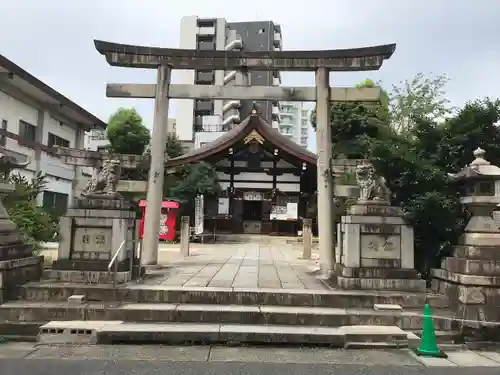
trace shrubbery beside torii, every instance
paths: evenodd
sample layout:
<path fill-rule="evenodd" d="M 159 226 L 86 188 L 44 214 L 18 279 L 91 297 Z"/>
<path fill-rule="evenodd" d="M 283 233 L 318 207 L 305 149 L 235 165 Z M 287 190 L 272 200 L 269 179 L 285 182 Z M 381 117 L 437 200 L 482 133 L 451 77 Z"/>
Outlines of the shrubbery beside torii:
<path fill-rule="evenodd" d="M 465 214 L 460 206 L 457 188 L 448 182 L 447 173 L 456 172 L 473 160 L 473 151 L 479 146 L 486 151 L 487 158 L 492 164 L 500 165 L 500 131 L 496 125 L 500 118 L 500 100 L 485 99 L 471 101 L 458 110 L 450 108 L 444 94 L 444 86 L 447 80 L 442 76 L 430 80 L 420 73 L 414 80 L 403 83 L 401 88 L 394 88 L 388 95 L 388 101 L 377 105 L 365 105 L 353 103 L 334 103 L 331 107 L 332 140 L 334 157 L 360 158 L 367 157 L 372 161 L 378 173 L 385 177 L 389 187 L 394 194 L 393 205 L 401 205 L 415 232 L 415 265 L 425 277 L 430 267 L 439 266 L 440 259 L 451 250 L 463 228 Z M 340 212 L 336 212 L 337 220 L 345 211 L 345 204 Z M 360 86 L 368 86 L 374 82 L 368 81 Z M 315 128 L 314 112 L 312 118 Z"/>
<path fill-rule="evenodd" d="M 204 163 L 191 164 L 181 168 L 174 174 L 164 176 L 164 199 L 175 199 L 181 201 L 181 212 L 188 215 L 193 208 L 194 197 L 201 194 L 207 197 L 216 195 L 220 190 L 220 185 L 215 170 L 211 165 Z M 150 134 L 142 119 L 135 109 L 120 108 L 110 117 L 106 133 L 110 143 L 109 150 L 116 153 L 141 155 L 149 152 Z M 174 158 L 183 154 L 182 142 L 173 134 L 169 134 L 166 143 L 165 158 Z M 147 180 L 149 168 L 142 170 L 138 169 L 125 172 L 122 178 L 127 179 Z"/>

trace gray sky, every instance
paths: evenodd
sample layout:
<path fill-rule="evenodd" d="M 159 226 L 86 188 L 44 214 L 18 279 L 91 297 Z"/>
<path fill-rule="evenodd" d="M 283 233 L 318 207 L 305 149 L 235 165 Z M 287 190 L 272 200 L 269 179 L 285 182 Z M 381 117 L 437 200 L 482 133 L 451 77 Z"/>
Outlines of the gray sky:
<path fill-rule="evenodd" d="M 183 0 L 0 0 L 0 53 L 104 120 L 119 106 L 135 107 L 144 118 L 147 125 L 152 125 L 153 100 L 123 99 L 105 99 L 105 83 L 113 82 L 153 83 L 155 78 L 152 71 L 109 67 L 102 56 L 95 52 L 93 38 L 116 42 L 177 48 L 179 41 L 180 18 L 188 14 L 203 17 L 224 17 L 229 21 L 272 20 L 282 25 L 283 49 L 319 49 L 352 48 L 397 42 L 396 54 L 377 72 L 331 74 L 332 86 L 351 86 L 367 78 L 381 80 L 387 86 L 412 77 L 419 72 L 439 74 L 445 73 L 452 79 L 447 89 L 452 104 L 459 106 L 466 101 L 485 96 L 498 97 L 500 84 L 500 0 L 488 0 L 298 0 Z M 312 86 L 315 80 L 312 73 L 282 73 L 283 85 Z M 176 104 L 171 105 L 171 116 L 175 117 Z"/>

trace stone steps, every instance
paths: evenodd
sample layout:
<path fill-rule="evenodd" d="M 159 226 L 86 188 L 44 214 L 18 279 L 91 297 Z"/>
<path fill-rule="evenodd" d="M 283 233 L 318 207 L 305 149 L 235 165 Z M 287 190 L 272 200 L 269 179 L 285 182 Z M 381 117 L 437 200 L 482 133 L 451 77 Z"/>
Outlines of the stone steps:
<path fill-rule="evenodd" d="M 196 323 L 208 323 L 262 325 L 312 326 L 336 327 L 362 325 L 397 326 L 405 330 L 421 330 L 423 322 L 422 310 L 408 309 L 401 311 L 382 311 L 366 308 L 357 308 L 347 309 L 337 308 L 255 305 L 225 305 L 153 303 L 81 303 L 35 302 L 15 301 L 0 305 L 0 320 L 4 322 L 38 322 L 61 321 L 119 321 L 143 323 L 159 322 Z M 454 326 L 451 313 L 445 309 L 434 309 L 434 322 L 436 330 L 454 330 Z"/>
<path fill-rule="evenodd" d="M 362 345 L 388 347 L 403 347 L 408 346 L 408 334 L 397 327 L 391 326 L 367 326 L 321 327 L 315 326 L 303 327 L 271 325 L 222 324 L 160 323 L 153 324 L 93 321 L 70 321 L 68 322 L 52 322 L 40 328 L 39 342 L 45 344 L 181 344 L 192 343 L 213 344 L 217 343 L 232 344 L 273 344 L 326 345 L 345 348 Z"/>
<path fill-rule="evenodd" d="M 299 290 L 285 289 L 250 289 L 195 287 L 179 287 L 163 285 L 144 285 L 132 284 L 115 288 L 110 285 L 88 285 L 64 283 L 52 283 L 43 282 L 27 284 L 19 288 L 18 299 L 29 301 L 51 301 L 66 302 L 71 295 L 83 295 L 87 301 L 103 302 L 116 301 L 138 303 L 183 303 L 206 304 L 239 305 L 263 305 L 286 306 L 323 307 L 348 308 L 372 308 L 376 304 L 395 304 L 405 308 L 423 309 L 424 304 L 428 303 L 434 308 L 448 308 L 448 302 L 445 297 L 430 293 L 413 293 L 393 291 L 319 290 L 303 289 Z"/>

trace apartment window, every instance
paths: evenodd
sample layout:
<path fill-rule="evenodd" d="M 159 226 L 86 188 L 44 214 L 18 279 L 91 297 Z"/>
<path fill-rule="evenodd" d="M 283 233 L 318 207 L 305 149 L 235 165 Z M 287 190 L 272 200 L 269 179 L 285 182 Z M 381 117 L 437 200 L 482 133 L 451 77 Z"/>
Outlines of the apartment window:
<path fill-rule="evenodd" d="M 198 19 L 197 22 L 197 26 L 200 27 L 215 27 L 215 20 L 204 20 Z"/>
<path fill-rule="evenodd" d="M 70 142 L 67 140 L 54 134 L 49 132 L 48 135 L 48 146 L 51 147 L 56 146 L 69 148 L 70 146 Z"/>
<path fill-rule="evenodd" d="M 4 147 L 6 146 L 6 139 L 7 139 L 5 135 L 2 135 L 0 138 L 0 145 Z M 3 130 L 7 130 L 7 124 L 8 126 L 7 120 L 3 119 L 1 121 L 1 129 Z"/>
<path fill-rule="evenodd" d="M 27 140 L 34 141 L 36 140 L 36 126 L 28 123 L 20 119 L 19 124 L 19 136 Z"/>
<path fill-rule="evenodd" d="M 303 110 L 301 111 L 302 117 L 307 117 L 308 115 L 308 111 L 307 110 Z"/>
<path fill-rule="evenodd" d="M 307 126 L 308 124 L 308 119 L 302 119 L 301 122 L 302 126 Z"/>
<path fill-rule="evenodd" d="M 301 135 L 307 135 L 308 131 L 307 133 L 307 129 L 301 129 Z"/>
<path fill-rule="evenodd" d="M 65 215 L 68 207 L 68 194 L 59 193 L 55 192 L 47 191 L 43 191 L 43 208 L 45 209 L 53 215 L 59 217 Z"/>

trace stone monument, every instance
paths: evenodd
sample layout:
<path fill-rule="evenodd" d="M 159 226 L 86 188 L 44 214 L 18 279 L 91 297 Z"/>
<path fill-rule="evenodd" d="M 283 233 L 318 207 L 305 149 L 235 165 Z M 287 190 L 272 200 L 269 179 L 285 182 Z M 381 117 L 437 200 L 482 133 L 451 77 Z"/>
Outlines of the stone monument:
<path fill-rule="evenodd" d="M 473 152 L 475 160 L 456 174 L 450 174 L 450 178 L 459 184 L 463 192 L 461 203 L 465 206 L 470 217 L 463 233 L 459 239 L 452 256 L 444 258 L 439 269 L 431 269 L 432 281 L 432 290 L 448 297 L 458 319 L 463 319 L 463 331 L 468 340 L 478 339 L 483 340 L 500 339 L 499 323 L 500 319 L 500 230 L 493 218 L 493 211 L 498 208 L 500 201 L 500 168 L 489 163 L 485 158 L 485 151 L 479 148 Z"/>
<path fill-rule="evenodd" d="M 38 256 L 34 255 L 32 246 L 24 243 L 16 225 L 10 218 L 8 213 L 3 204 L 3 201 L 6 195 L 14 190 L 15 186 L 9 182 L 9 175 L 11 170 L 17 168 L 25 168 L 30 162 L 29 160 L 22 162 L 15 157 L 7 154 L 6 149 L 0 146 L 0 252 L 0 304 L 7 300 L 16 298 L 17 294 L 16 287 L 30 281 L 35 281 L 40 279 L 43 273 L 43 256 Z"/>
<path fill-rule="evenodd" d="M 383 177 L 377 175 L 371 163 L 364 161 L 356 166 L 356 179 L 360 193 L 356 204 L 350 207 L 347 215 L 342 217 L 340 222 L 337 226 L 337 255 L 333 275 L 329 278 L 334 286 L 342 288 L 353 289 L 399 290 L 406 291 L 426 291 L 426 282 L 420 278 L 414 267 L 414 242 L 413 229 L 405 223 L 401 209 L 390 205 L 391 194 Z"/>
<path fill-rule="evenodd" d="M 60 281 L 94 283 L 110 283 L 115 276 L 109 272 L 108 267 L 114 254 L 121 250 L 111 270 L 116 272 L 116 282 L 127 282 L 131 277 L 131 270 L 133 266 L 136 213 L 130 202 L 124 199 L 117 191 L 121 167 L 121 160 L 110 155 L 98 165 L 96 163 L 94 175 L 88 182 L 80 197 L 75 199 L 73 207 L 69 208 L 66 215 L 60 219 L 60 240 L 57 260 L 53 262 L 51 277 Z M 63 153 L 67 159 L 76 160 L 86 159 L 88 151 L 66 149 Z"/>

